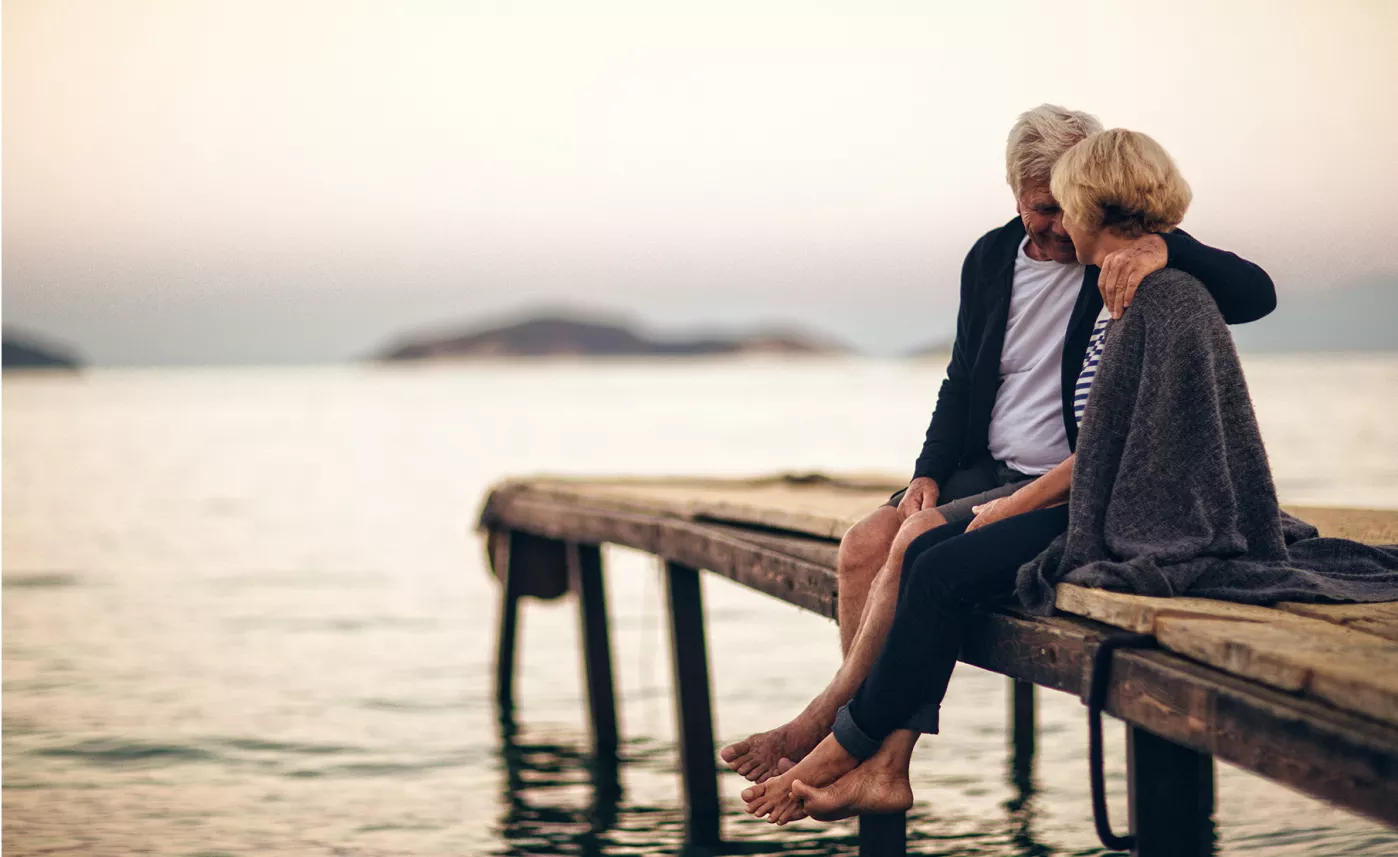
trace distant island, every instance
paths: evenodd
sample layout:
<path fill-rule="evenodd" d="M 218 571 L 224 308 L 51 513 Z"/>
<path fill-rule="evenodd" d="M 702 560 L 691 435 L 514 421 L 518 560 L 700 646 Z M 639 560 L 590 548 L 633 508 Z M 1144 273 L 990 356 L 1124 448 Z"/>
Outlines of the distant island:
<path fill-rule="evenodd" d="M 30 334 L 7 328 L 3 330 L 2 361 L 4 370 L 39 368 L 47 368 L 75 370 L 81 367 L 82 361 L 72 350 L 62 346 L 42 341 Z"/>
<path fill-rule="evenodd" d="M 407 338 L 376 355 L 376 359 L 390 361 L 530 357 L 691 357 L 753 355 L 824 356 L 848 354 L 845 348 L 805 334 L 782 331 L 767 331 L 744 335 L 729 335 L 683 338 L 656 338 L 640 332 L 627 323 L 594 321 L 561 314 L 549 314 L 460 334 L 444 336 L 421 335 Z"/>
<path fill-rule="evenodd" d="M 953 341 L 948 339 L 939 339 L 902 351 L 900 356 L 906 359 L 925 359 L 935 357 L 939 358 L 949 354 L 953 347 Z"/>

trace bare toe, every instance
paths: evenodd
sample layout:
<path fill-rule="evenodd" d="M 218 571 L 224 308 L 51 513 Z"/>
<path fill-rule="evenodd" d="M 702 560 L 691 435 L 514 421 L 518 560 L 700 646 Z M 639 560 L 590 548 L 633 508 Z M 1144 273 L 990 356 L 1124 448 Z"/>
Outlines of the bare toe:
<path fill-rule="evenodd" d="M 771 816 L 773 812 L 777 807 L 779 803 L 778 799 L 771 795 L 764 795 L 763 798 L 756 802 L 756 809 L 752 811 L 753 815 L 759 818 Z M 769 818 L 769 821 L 773 819 Z"/>
<path fill-rule="evenodd" d="M 746 739 L 727 746 L 721 749 L 719 754 L 722 761 L 731 765 L 741 757 L 746 755 L 749 751 L 750 742 Z"/>
<path fill-rule="evenodd" d="M 765 792 L 766 790 L 765 784 L 758 784 L 742 791 L 740 797 L 746 804 L 751 804 L 758 800 Z"/>
<path fill-rule="evenodd" d="M 792 821 L 798 820 L 806 815 L 799 800 L 793 793 L 788 795 L 784 802 L 773 815 L 771 820 L 781 826 Z"/>

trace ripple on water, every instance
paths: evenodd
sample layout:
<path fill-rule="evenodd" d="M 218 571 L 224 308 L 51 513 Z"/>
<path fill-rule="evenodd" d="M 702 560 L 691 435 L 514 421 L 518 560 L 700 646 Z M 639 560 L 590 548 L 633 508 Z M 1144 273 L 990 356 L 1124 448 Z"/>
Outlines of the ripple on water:
<path fill-rule="evenodd" d="M 370 710 L 405 713 L 430 713 L 446 711 L 459 711 L 484 707 L 485 702 L 477 698 L 463 698 L 435 701 L 416 700 L 397 698 L 370 698 L 360 701 L 360 707 Z"/>
<path fill-rule="evenodd" d="M 211 742 L 232 749 L 253 752 L 263 752 L 308 755 L 325 755 L 363 753 L 364 749 L 345 745 L 298 742 L 272 741 L 256 738 L 211 738 Z"/>
<path fill-rule="evenodd" d="M 250 571 L 205 578 L 204 585 L 211 588 L 228 591 L 274 589 L 333 589 L 337 590 L 370 588 L 381 586 L 385 579 L 383 574 L 369 572 L 295 571 Z"/>
<path fill-rule="evenodd" d="M 329 777 L 378 777 L 409 776 L 428 773 L 444 769 L 467 767 L 479 764 L 487 752 L 463 750 L 459 752 L 413 757 L 384 758 L 324 765 L 320 767 L 303 767 L 285 772 L 287 777 L 299 779 Z"/>
<path fill-rule="evenodd" d="M 158 743 L 125 739 L 92 739 L 65 746 L 56 746 L 39 748 L 29 751 L 31 755 L 54 758 L 67 758 L 93 765 L 106 767 L 129 766 L 155 766 L 177 763 L 207 761 L 217 758 L 215 754 L 194 746 L 171 743 Z"/>
<path fill-rule="evenodd" d="M 424 617 L 360 616 L 315 618 L 287 618 L 258 615 L 233 618 L 227 623 L 230 627 L 239 630 L 276 631 L 299 633 L 333 632 L 337 633 L 387 629 L 402 630 L 435 630 L 442 624 L 438 620 Z"/>
<path fill-rule="evenodd" d="M 251 766 L 276 770 L 283 764 L 297 764 L 296 760 L 308 757 L 330 757 L 367 753 L 367 749 L 342 745 L 268 740 L 242 737 L 214 737 L 195 743 L 184 743 L 108 737 L 91 739 L 68 745 L 39 747 L 28 751 L 28 755 L 46 758 L 72 760 L 82 764 L 105 768 L 148 769 L 193 763 L 214 763 L 234 767 Z"/>

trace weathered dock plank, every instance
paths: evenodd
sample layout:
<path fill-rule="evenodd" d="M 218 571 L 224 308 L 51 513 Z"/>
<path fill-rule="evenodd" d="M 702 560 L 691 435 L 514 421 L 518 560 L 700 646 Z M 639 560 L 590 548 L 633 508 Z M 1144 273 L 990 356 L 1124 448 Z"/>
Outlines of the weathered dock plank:
<path fill-rule="evenodd" d="M 1288 623 L 1304 628 L 1317 620 L 1267 607 L 1188 597 L 1165 598 L 1142 596 L 1065 584 L 1057 586 L 1056 606 L 1058 610 L 1091 619 L 1136 633 L 1155 635 L 1162 619 L 1191 617 L 1245 622 Z"/>
<path fill-rule="evenodd" d="M 1056 603 L 1060 610 L 1137 633 L 1154 635 L 1167 649 L 1234 674 L 1287 691 L 1305 694 L 1345 709 L 1398 725 L 1398 641 L 1307 615 L 1303 609 L 1292 611 L 1194 598 L 1155 598 L 1062 584 Z M 1388 613 L 1396 604 L 1343 605 L 1349 617 Z"/>
<path fill-rule="evenodd" d="M 1105 710 L 1125 722 L 1316 797 L 1398 827 L 1398 728 L 1334 708 L 1327 704 L 1277 690 L 1162 651 L 1127 651 L 1117 653 Z M 960 659 L 969 664 L 1086 698 L 1091 661 L 1098 645 L 1112 630 L 1095 623 L 1066 617 L 1034 618 L 999 611 L 972 625 Z"/>
<path fill-rule="evenodd" d="M 494 488 L 492 495 L 526 489 L 531 495 L 602 508 L 771 528 L 838 540 L 850 526 L 888 499 L 889 495 L 907 484 L 889 475 L 864 475 L 860 476 L 780 475 L 749 479 L 706 479 L 690 477 L 617 479 L 595 479 L 548 477 L 512 480 Z M 1347 538 L 1374 544 L 1398 544 L 1398 511 L 1300 506 L 1285 506 L 1286 510 L 1316 525 L 1323 536 Z"/>
<path fill-rule="evenodd" d="M 1398 544 L 1398 510 L 1383 510 L 1352 508 L 1284 505 L 1284 509 L 1291 514 L 1316 526 L 1321 536 L 1346 539 L 1372 544 Z"/>
<path fill-rule="evenodd" d="M 492 528 L 518 529 L 555 539 L 614 544 L 640 549 L 666 560 L 712 571 L 775 597 L 833 619 L 836 615 L 836 580 L 834 570 L 697 523 L 672 517 L 577 506 L 548 495 L 536 498 L 526 491 L 516 491 L 491 499 L 482 515 L 482 524 Z"/>
<path fill-rule="evenodd" d="M 725 481 L 685 479 L 657 480 L 584 480 L 553 479 L 533 480 L 516 485 L 527 485 L 531 495 L 572 503 L 584 503 L 595 508 L 668 515 L 689 520 L 723 521 L 803 533 L 829 539 L 839 539 L 850 526 L 886 500 L 900 486 L 868 480 L 838 480 L 814 477 L 776 477 L 762 479 Z"/>
<path fill-rule="evenodd" d="M 1344 709 L 1398 725 L 1398 643 L 1314 621 L 1306 626 L 1173 617 L 1165 617 L 1157 626 L 1156 637 L 1167 649 L 1234 674 L 1259 681 L 1279 689 L 1302 693 Z"/>
<path fill-rule="evenodd" d="M 1387 602 L 1375 604 L 1313 604 L 1286 602 L 1276 605 L 1277 609 L 1308 617 L 1322 620 L 1351 629 L 1382 637 L 1389 640 L 1398 641 L 1398 602 Z"/>

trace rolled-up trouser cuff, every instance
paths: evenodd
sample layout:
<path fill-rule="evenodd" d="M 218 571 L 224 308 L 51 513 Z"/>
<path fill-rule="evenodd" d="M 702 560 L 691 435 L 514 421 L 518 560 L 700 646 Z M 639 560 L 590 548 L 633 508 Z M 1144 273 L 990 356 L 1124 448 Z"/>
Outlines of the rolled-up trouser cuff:
<path fill-rule="evenodd" d="M 840 746 L 857 759 L 861 761 L 869 759 L 879 750 L 881 743 L 869 737 L 854 721 L 848 710 L 848 704 L 838 710 L 832 729 L 832 733 Z"/>
<path fill-rule="evenodd" d="M 936 704 L 928 704 L 919 708 L 909 720 L 906 728 L 919 733 L 935 735 L 939 733 L 939 722 L 940 706 Z"/>

